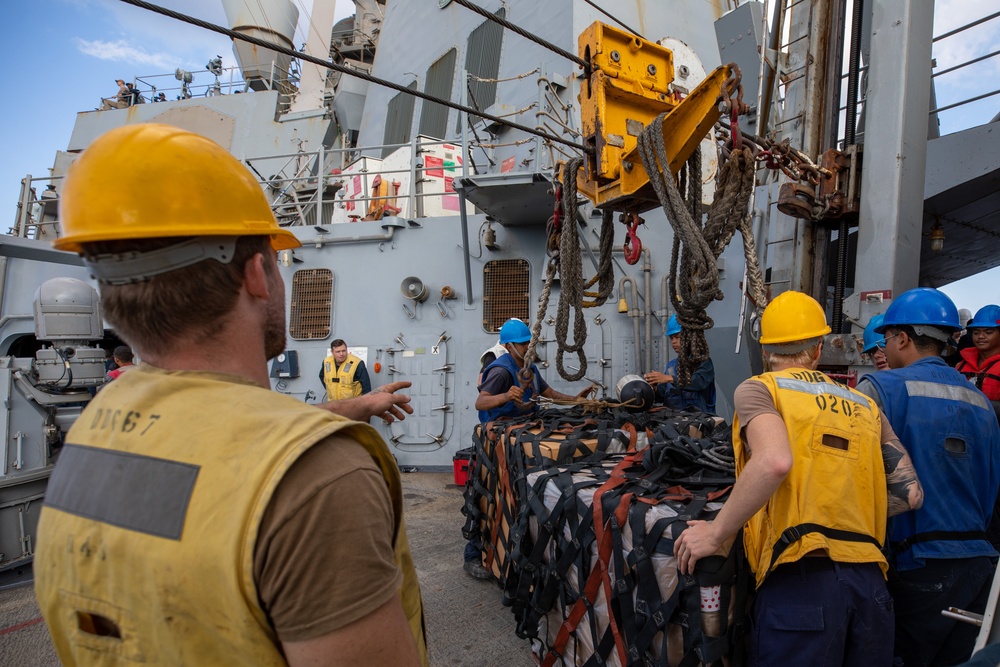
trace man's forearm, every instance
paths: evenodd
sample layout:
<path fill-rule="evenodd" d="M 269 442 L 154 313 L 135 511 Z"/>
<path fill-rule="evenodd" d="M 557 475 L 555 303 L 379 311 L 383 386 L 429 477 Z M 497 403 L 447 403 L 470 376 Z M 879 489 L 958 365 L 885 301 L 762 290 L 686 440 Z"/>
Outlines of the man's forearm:
<path fill-rule="evenodd" d="M 542 392 L 542 396 L 554 400 L 574 400 L 578 397 L 565 394 L 554 389 L 551 386 L 546 388 L 546 390 Z"/>
<path fill-rule="evenodd" d="M 491 394 L 480 394 L 480 395 L 475 404 L 475 409 L 486 411 L 502 406 L 510 401 L 506 393 L 493 395 Z"/>
<path fill-rule="evenodd" d="M 923 499 L 923 491 L 911 459 L 902 444 L 896 439 L 880 445 L 886 474 L 887 492 L 887 515 L 891 517 L 904 512 L 921 507 Z"/>

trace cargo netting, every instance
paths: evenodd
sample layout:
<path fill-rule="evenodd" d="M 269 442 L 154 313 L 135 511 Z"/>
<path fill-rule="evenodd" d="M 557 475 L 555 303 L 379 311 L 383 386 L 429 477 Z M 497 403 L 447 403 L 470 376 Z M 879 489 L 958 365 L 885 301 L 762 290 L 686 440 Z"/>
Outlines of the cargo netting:
<path fill-rule="evenodd" d="M 701 560 L 694 575 L 679 575 L 673 553 L 674 541 L 690 520 L 710 520 L 717 514 L 735 481 L 730 427 L 713 415 L 660 408 L 638 414 L 616 409 L 587 414 L 578 408 L 545 410 L 532 417 L 491 422 L 475 428 L 473 461 L 465 491 L 463 535 L 481 549 L 483 564 L 503 590 L 503 603 L 514 610 L 518 635 L 531 640 L 533 652 L 541 665 L 661 665 L 678 666 L 740 663 L 747 580 L 737 584 L 739 550 L 727 544 L 725 552 Z"/>

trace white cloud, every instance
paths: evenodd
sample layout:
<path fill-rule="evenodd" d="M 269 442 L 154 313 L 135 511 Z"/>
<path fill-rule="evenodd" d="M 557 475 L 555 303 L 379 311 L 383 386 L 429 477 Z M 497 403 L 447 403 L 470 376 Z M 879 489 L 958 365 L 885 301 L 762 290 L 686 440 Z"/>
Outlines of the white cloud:
<path fill-rule="evenodd" d="M 77 38 L 75 44 L 81 53 L 98 58 L 102 60 L 114 61 L 136 65 L 148 66 L 163 70 L 169 69 L 176 60 L 174 56 L 163 53 L 150 53 L 140 48 L 131 45 L 125 40 L 110 41 L 95 40 L 91 41 Z"/>
<path fill-rule="evenodd" d="M 934 10 L 935 34 L 940 35 L 968 24 L 974 21 L 994 13 L 996 9 L 995 0 L 936 0 Z"/>

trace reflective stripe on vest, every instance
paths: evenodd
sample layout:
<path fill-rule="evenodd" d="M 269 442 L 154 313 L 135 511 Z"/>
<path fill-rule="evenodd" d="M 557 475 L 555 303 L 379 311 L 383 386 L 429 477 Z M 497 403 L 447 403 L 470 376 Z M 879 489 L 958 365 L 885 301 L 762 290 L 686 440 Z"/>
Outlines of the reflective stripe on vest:
<path fill-rule="evenodd" d="M 963 402 L 984 409 L 991 409 L 989 402 L 981 392 L 964 387 L 953 385 L 945 385 L 934 382 L 914 380 L 907 380 L 905 384 L 907 393 L 911 396 L 940 399 Z"/>
<path fill-rule="evenodd" d="M 855 393 L 852 393 L 850 389 L 833 381 L 813 383 L 800 380 L 781 377 L 777 377 L 776 381 L 779 388 L 806 393 L 812 395 L 831 394 L 840 398 L 854 402 L 865 407 L 870 406 L 865 397 Z"/>
<path fill-rule="evenodd" d="M 876 389 L 886 417 L 910 456 L 924 488 L 922 508 L 893 516 L 888 523 L 889 544 L 908 545 L 907 549 L 891 551 L 894 567 L 901 572 L 924 567 L 927 559 L 996 556 L 988 541 L 971 539 L 912 539 L 916 536 L 950 533 L 970 534 L 984 529 L 989 523 L 1000 482 L 1000 431 L 995 413 L 986 398 L 958 372 L 948 366 L 939 356 L 923 357 L 904 367 L 871 374 L 864 379 Z"/>

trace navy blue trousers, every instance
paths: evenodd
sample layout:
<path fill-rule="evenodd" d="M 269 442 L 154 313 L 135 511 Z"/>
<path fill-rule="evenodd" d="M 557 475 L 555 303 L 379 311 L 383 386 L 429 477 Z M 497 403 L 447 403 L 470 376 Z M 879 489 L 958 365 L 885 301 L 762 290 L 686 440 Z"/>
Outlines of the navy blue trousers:
<path fill-rule="evenodd" d="M 922 667 L 930 665 L 956 665 L 969 658 L 979 631 L 977 627 L 942 615 L 941 610 L 951 606 L 982 615 L 986 605 L 995 565 L 993 559 L 983 556 L 963 559 L 928 559 L 923 568 L 900 572 L 889 585 L 896 606 L 896 624 L 895 637 L 896 653 L 906 667 Z"/>
<path fill-rule="evenodd" d="M 808 665 L 812 667 L 844 667 L 848 666 L 885 667 L 892 665 L 894 620 L 893 605 L 880 568 L 876 563 L 836 563 L 825 557 L 805 557 L 794 563 L 778 566 L 758 589 L 753 607 L 749 665 L 789 667 L 793 665 Z"/>

